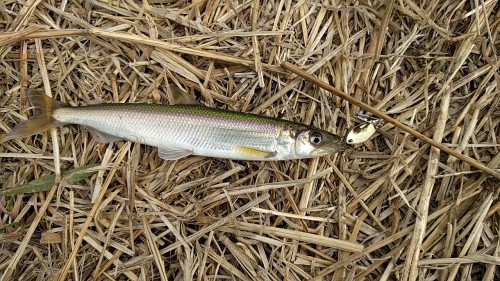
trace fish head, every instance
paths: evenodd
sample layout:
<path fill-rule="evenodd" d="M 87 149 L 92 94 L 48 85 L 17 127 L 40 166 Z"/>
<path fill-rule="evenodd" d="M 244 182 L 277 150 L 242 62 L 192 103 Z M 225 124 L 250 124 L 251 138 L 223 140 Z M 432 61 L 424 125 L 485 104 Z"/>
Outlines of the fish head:
<path fill-rule="evenodd" d="M 296 133 L 295 144 L 295 154 L 300 158 L 307 158 L 324 156 L 329 155 L 347 148 L 347 146 L 343 138 L 341 137 L 322 130 L 314 128 L 306 128 L 308 129 L 301 130 Z"/>

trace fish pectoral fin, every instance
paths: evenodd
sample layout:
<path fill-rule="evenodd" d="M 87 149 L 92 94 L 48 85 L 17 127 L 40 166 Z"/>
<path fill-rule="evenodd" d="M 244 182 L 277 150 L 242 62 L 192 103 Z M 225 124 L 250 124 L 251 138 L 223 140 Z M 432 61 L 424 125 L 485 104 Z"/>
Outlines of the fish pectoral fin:
<path fill-rule="evenodd" d="M 237 146 L 236 149 L 238 152 L 246 156 L 253 158 L 257 158 L 262 159 L 271 158 L 277 155 L 277 151 L 270 151 L 262 150 L 250 147 L 242 146 Z"/>
<path fill-rule="evenodd" d="M 86 127 L 96 140 L 97 142 L 102 143 L 109 143 L 122 140 L 124 139 L 113 135 L 108 134 L 89 127 Z"/>
<path fill-rule="evenodd" d="M 193 154 L 192 150 L 185 149 L 172 147 L 158 147 L 158 149 L 159 157 L 165 160 L 176 160 Z"/>

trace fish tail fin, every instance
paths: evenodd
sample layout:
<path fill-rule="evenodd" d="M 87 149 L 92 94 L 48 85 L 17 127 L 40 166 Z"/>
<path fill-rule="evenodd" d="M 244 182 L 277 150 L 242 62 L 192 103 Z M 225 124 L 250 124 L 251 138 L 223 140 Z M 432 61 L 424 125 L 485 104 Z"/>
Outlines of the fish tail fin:
<path fill-rule="evenodd" d="M 37 110 L 34 117 L 24 121 L 15 126 L 15 127 L 2 138 L 0 136 L 0 142 L 4 142 L 13 139 L 21 138 L 45 131 L 54 127 L 62 125 L 53 118 L 53 112 L 58 108 L 64 107 L 67 105 L 56 101 L 50 97 L 38 91 L 32 90 L 28 90 L 27 96 L 31 103 Z"/>

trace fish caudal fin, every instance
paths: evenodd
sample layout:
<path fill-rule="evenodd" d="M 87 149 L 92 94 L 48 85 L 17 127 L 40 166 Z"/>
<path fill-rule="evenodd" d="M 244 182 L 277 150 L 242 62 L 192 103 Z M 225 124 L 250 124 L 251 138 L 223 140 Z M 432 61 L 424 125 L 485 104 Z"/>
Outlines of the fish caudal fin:
<path fill-rule="evenodd" d="M 0 142 L 4 142 L 13 139 L 21 138 L 45 131 L 54 127 L 61 125 L 52 116 L 55 109 L 66 106 L 64 104 L 56 101 L 43 93 L 33 90 L 28 90 L 27 96 L 31 104 L 35 107 L 37 111 L 36 115 L 32 118 L 22 122 L 14 127 L 4 138 L 0 138 Z"/>

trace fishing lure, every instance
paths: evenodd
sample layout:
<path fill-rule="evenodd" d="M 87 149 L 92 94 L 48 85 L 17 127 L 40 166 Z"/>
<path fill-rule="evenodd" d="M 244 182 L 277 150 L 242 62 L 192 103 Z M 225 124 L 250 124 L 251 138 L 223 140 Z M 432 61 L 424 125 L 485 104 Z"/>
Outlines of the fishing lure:
<path fill-rule="evenodd" d="M 385 124 L 384 120 L 371 117 L 365 115 L 359 112 L 357 117 L 366 121 L 356 126 L 347 134 L 346 139 L 346 144 L 358 144 L 367 141 L 375 133 L 377 129 L 381 127 Z"/>

